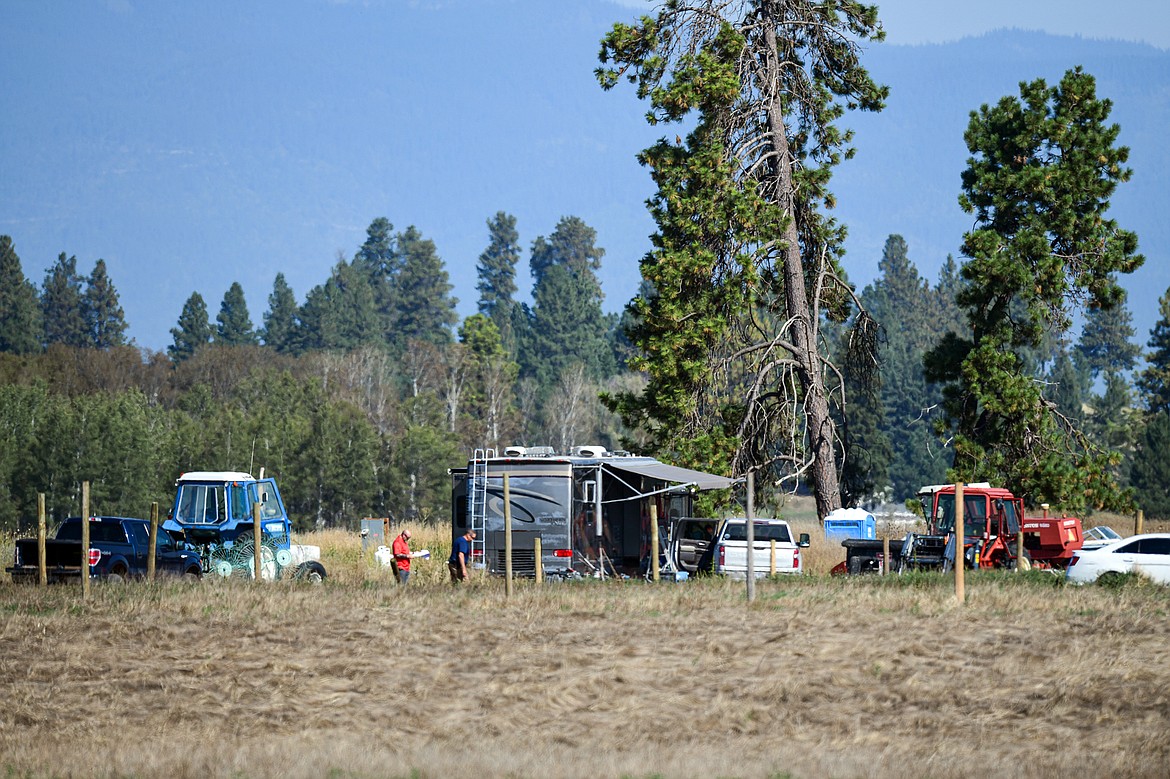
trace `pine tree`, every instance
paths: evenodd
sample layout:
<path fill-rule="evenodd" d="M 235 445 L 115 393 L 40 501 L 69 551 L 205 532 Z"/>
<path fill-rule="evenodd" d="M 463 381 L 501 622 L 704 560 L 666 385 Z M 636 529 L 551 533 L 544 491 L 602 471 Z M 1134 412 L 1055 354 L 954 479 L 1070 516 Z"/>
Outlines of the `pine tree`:
<path fill-rule="evenodd" d="M 923 484 L 938 483 L 944 478 L 947 462 L 933 432 L 931 421 L 932 410 L 941 400 L 941 392 L 925 380 L 922 361 L 926 352 L 937 337 L 941 319 L 931 297 L 935 295 L 909 258 L 909 247 L 900 235 L 892 235 L 887 240 L 879 266 L 882 275 L 861 294 L 865 307 L 882 327 L 884 336 L 879 353 L 881 369 L 881 401 L 890 445 L 889 480 L 895 498 L 902 500 L 912 497 Z M 940 284 L 952 284 L 945 265 Z M 949 272 L 955 272 L 953 261 Z"/>
<path fill-rule="evenodd" d="M 88 279 L 83 300 L 83 309 L 90 333 L 90 338 L 93 346 L 100 349 L 108 349 L 126 344 L 125 333 L 127 327 L 117 291 L 109 277 L 104 259 L 99 259 L 96 263 L 93 271 Z"/>
<path fill-rule="evenodd" d="M 171 329 L 173 344 L 166 349 L 173 361 L 177 363 L 192 357 L 200 348 L 211 342 L 213 332 L 209 320 L 208 310 L 203 298 L 198 292 L 194 292 L 185 302 L 176 327 Z"/>
<path fill-rule="evenodd" d="M 540 285 L 534 288 L 534 303 L 529 336 L 521 352 L 521 363 L 524 375 L 533 377 L 543 392 L 555 385 L 564 371 L 571 365 L 589 363 L 588 375 L 598 375 L 597 358 L 602 356 L 597 349 L 585 352 L 590 345 L 596 346 L 596 342 L 588 342 L 582 338 L 580 328 L 594 312 L 591 307 L 583 304 L 587 299 L 572 272 L 564 266 L 553 266 L 546 271 Z"/>
<path fill-rule="evenodd" d="M 1160 317 L 1152 330 L 1147 345 L 1150 350 L 1146 355 L 1147 366 L 1140 376 L 1137 382 L 1144 404 L 1151 414 L 1162 412 L 1170 412 L 1170 288 L 1159 298 L 1159 309 Z"/>
<path fill-rule="evenodd" d="M 482 313 L 466 318 L 459 329 L 459 341 L 468 351 L 470 379 L 465 403 L 469 417 L 477 421 L 480 429 L 475 431 L 475 439 L 480 445 L 499 449 L 506 442 L 505 437 L 510 436 L 515 428 L 514 387 L 519 368 L 504 346 L 501 335 L 492 320 Z"/>
<path fill-rule="evenodd" d="M 478 279 L 477 290 L 480 294 L 477 310 L 491 319 L 498 329 L 505 344 L 510 344 L 513 352 L 512 317 L 516 304 L 514 297 L 517 291 L 516 278 L 516 267 L 521 253 L 515 217 L 501 211 L 487 221 L 490 239 L 487 249 L 480 255 L 477 267 Z"/>
<path fill-rule="evenodd" d="M 588 378 L 595 381 L 609 377 L 617 370 L 608 338 L 607 322 L 601 310 L 602 298 L 600 283 L 596 275 L 604 250 L 595 246 L 596 232 L 577 217 L 562 218 L 547 240 L 542 236 L 533 243 L 531 264 L 534 281 L 531 321 L 521 354 L 521 363 L 524 374 L 535 378 L 542 391 L 547 391 L 559 381 L 566 370 L 577 364 L 583 365 Z"/>
<path fill-rule="evenodd" d="M 1123 290 L 1116 304 L 1108 308 L 1090 306 L 1085 313 L 1085 322 L 1075 352 L 1074 359 L 1087 375 L 1093 380 L 1110 373 L 1118 374 L 1132 370 L 1142 350 L 1131 341 L 1135 334 L 1132 324 L 1132 316 L 1126 304 L 1126 294 Z"/>
<path fill-rule="evenodd" d="M 289 353 L 295 350 L 298 336 L 297 305 L 293 291 L 286 281 L 283 273 L 278 273 L 275 278 L 273 290 L 268 299 L 269 307 L 263 318 L 264 324 L 262 335 L 264 343 L 279 353 Z"/>
<path fill-rule="evenodd" d="M 394 334 L 396 343 L 401 346 L 413 339 L 440 345 L 452 342 L 452 328 L 458 320 L 455 310 L 457 300 L 449 295 L 453 287 L 449 282 L 448 273 L 431 240 L 425 239 L 415 227 L 411 226 L 398 236 L 397 242 L 402 261 L 402 268 L 399 275 L 397 307 Z"/>
<path fill-rule="evenodd" d="M 1122 374 L 1110 371 L 1105 374 L 1105 390 L 1103 394 L 1093 399 L 1094 412 L 1090 429 L 1094 439 L 1102 447 L 1128 455 L 1132 454 L 1136 434 L 1135 423 L 1140 414 L 1133 408 L 1133 398 L 1129 381 Z M 1126 460 L 1122 460 L 1118 471 L 1119 479 L 1123 484 L 1127 479 L 1122 478 L 1127 467 Z"/>
<path fill-rule="evenodd" d="M 547 240 L 542 236 L 538 237 L 531 248 L 530 267 L 535 286 L 540 284 L 546 271 L 553 266 L 566 266 L 585 282 L 594 288 L 593 295 L 599 302 L 602 298 L 600 284 L 595 272 L 600 269 L 605 250 L 596 246 L 597 232 L 578 217 L 569 216 L 561 219 Z"/>
<path fill-rule="evenodd" d="M 1128 377 L 1142 350 L 1131 341 L 1135 333 L 1131 323 L 1132 319 L 1123 296 L 1114 308 L 1088 308 L 1081 336 L 1074 350 L 1073 360 L 1082 383 L 1081 392 L 1089 409 L 1084 421 L 1086 434 L 1100 447 L 1128 454 L 1132 452 L 1135 431 L 1131 429 L 1134 416 L 1131 405 L 1131 387 Z M 1103 394 L 1094 393 L 1094 385 L 1103 378 L 1104 388 Z M 1119 481 L 1124 482 L 1125 461 L 1117 471 Z"/>
<path fill-rule="evenodd" d="M 1170 449 L 1170 410 L 1162 408 L 1150 415 L 1139 436 L 1130 472 L 1130 478 L 1137 505 L 1151 518 L 1170 519 L 1170 457 L 1166 457 Z"/>
<path fill-rule="evenodd" d="M 226 292 L 216 319 L 217 324 L 214 336 L 215 343 L 230 346 L 254 345 L 258 343 L 258 338 L 249 314 L 242 286 L 234 281 Z"/>
<path fill-rule="evenodd" d="M 846 396 L 849 400 L 849 416 L 837 420 L 844 444 L 844 456 L 841 468 L 841 498 L 843 506 L 854 507 L 884 492 L 890 481 L 891 462 L 894 456 L 882 394 L 883 381 L 878 364 L 863 352 L 851 349 L 848 333 L 839 335 L 841 345 L 837 363 L 843 366 L 842 377 Z"/>
<path fill-rule="evenodd" d="M 630 338 L 630 334 L 637 331 L 641 323 L 636 310 L 631 306 L 625 306 L 610 329 L 610 341 L 616 363 L 620 370 L 629 370 L 629 364 L 637 355 L 637 349 Z M 658 294 L 651 283 L 643 278 L 640 282 L 635 299 L 650 299 Z"/>
<path fill-rule="evenodd" d="M 1028 361 L 1028 350 L 1040 350 L 1046 338 L 1060 341 L 1070 327 L 1075 300 L 1106 308 L 1117 305 L 1123 295 L 1116 274 L 1133 272 L 1142 262 L 1135 235 L 1103 216 L 1118 184 L 1129 179 L 1128 148 L 1114 146 L 1120 127 L 1105 124 L 1111 109 L 1110 101 L 1097 99 L 1094 79 L 1079 68 L 1067 72 L 1058 86 L 1050 87 L 1042 80 L 1022 84 L 1019 98 L 1009 97 L 973 113 L 964 139 L 972 155 L 962 176 L 961 206 L 976 217 L 976 227 L 964 236 L 963 287 L 957 300 L 967 311 L 972 333 L 947 337 L 929 356 L 928 377 L 945 383 L 946 413 L 954 435 L 954 479 L 993 479 L 1034 501 L 1045 500 L 1074 510 L 1086 505 L 1125 508 L 1125 498 L 1112 475 L 1118 455 L 1100 450 L 1076 426 L 1051 412 L 1052 406 Z"/>
<path fill-rule="evenodd" d="M 383 343 L 383 336 L 373 290 L 366 272 L 340 259 L 327 282 L 310 290 L 300 311 L 299 350 L 338 350 L 345 351 Z"/>
<path fill-rule="evenodd" d="M 387 344 L 393 343 L 397 337 L 394 329 L 397 323 L 397 313 L 400 302 L 398 288 L 403 259 L 397 248 L 392 224 L 384 217 L 379 217 L 371 222 L 367 230 L 367 237 L 351 263 L 355 270 L 364 275 L 370 288 L 375 309 L 377 330 L 381 333 Z"/>
<path fill-rule="evenodd" d="M 933 326 L 934 336 L 929 342 L 929 347 L 939 342 L 948 334 L 959 336 L 970 331 L 965 310 L 959 305 L 958 300 L 964 284 L 959 266 L 955 261 L 953 255 L 948 255 L 939 271 L 938 280 L 929 297 L 928 317 Z"/>
<path fill-rule="evenodd" d="M 1061 347 L 1049 373 L 1048 380 L 1049 387 L 1044 394 L 1055 406 L 1055 411 L 1080 428 L 1084 426 L 1084 396 L 1082 392 L 1083 381 L 1077 370 L 1073 360 L 1066 349 Z"/>
<path fill-rule="evenodd" d="M 18 354 L 30 354 L 40 350 L 43 333 L 43 326 L 36 288 L 25 276 L 11 238 L 6 235 L 0 235 L 0 351 Z"/>
<path fill-rule="evenodd" d="M 75 256 L 67 258 L 65 253 L 61 253 L 57 261 L 46 273 L 40 301 L 44 325 L 44 338 L 46 346 L 57 344 L 82 348 L 92 346 L 93 342 L 84 309 L 81 277 L 77 273 L 77 260 Z"/>
<path fill-rule="evenodd" d="M 677 1 L 632 25 L 617 24 L 603 41 L 598 79 L 606 89 L 626 78 L 650 104 L 649 123 L 685 121 L 695 129 L 684 139 L 672 134 L 641 154 L 659 190 L 649 203 L 659 229 L 652 252 L 642 261 L 642 274 L 657 294 L 633 301 L 637 329 L 629 334 L 641 354 L 631 364 L 649 375 L 646 387 L 638 396 L 622 393 L 609 401 L 628 424 L 654 436 L 653 449 L 689 465 L 738 474 L 764 469 L 789 484 L 804 479 L 812 488 L 820 517 L 840 506 L 839 442 L 826 376 L 833 373 L 820 327 L 825 317 L 845 321 L 852 296 L 839 264 L 844 230 L 824 213 L 834 202 L 827 186 L 833 166 L 850 154 L 851 134 L 835 125 L 847 108 L 879 110 L 886 95 L 859 63 L 862 43 L 883 38 L 875 6 L 806 0 L 728 4 Z M 857 337 L 872 346 L 876 335 L 870 318 L 857 316 Z"/>

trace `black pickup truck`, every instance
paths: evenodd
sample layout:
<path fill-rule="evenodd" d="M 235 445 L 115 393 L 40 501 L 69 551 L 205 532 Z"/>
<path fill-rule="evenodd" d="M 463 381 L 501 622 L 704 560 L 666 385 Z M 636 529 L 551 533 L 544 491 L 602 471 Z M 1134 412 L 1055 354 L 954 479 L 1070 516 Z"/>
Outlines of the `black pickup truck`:
<path fill-rule="evenodd" d="M 90 547 L 88 554 L 90 578 L 118 582 L 130 577 L 143 577 L 147 571 L 149 547 L 149 521 L 140 519 L 101 516 L 89 518 Z M 46 564 L 49 581 L 77 581 L 81 574 L 81 519 L 68 517 L 58 528 L 55 538 L 46 541 Z M 156 546 L 156 571 L 161 574 L 198 578 L 202 575 L 201 559 L 197 552 L 180 548 L 170 536 L 159 530 Z M 13 567 L 6 569 L 14 582 L 35 582 L 38 577 L 38 551 L 36 538 L 24 538 L 15 540 L 15 559 Z"/>

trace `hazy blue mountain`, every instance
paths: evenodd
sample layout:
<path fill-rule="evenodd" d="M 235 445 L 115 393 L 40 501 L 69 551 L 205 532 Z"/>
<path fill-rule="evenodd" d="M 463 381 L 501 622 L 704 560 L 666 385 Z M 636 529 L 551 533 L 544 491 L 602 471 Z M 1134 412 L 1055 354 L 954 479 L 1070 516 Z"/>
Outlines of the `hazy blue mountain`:
<path fill-rule="evenodd" d="M 76 256 L 83 275 L 104 257 L 136 342 L 159 350 L 193 290 L 215 301 L 238 279 L 250 301 L 265 301 L 278 272 L 300 296 L 327 279 L 339 256 L 353 257 L 372 219 L 383 216 L 400 229 L 412 224 L 434 241 L 453 281 L 462 317 L 475 312 L 475 263 L 489 241 L 485 220 L 500 210 L 515 214 L 524 254 L 517 277 L 527 280 L 527 251 L 536 235 L 548 235 L 562 217 L 575 215 L 594 228 L 606 253 L 600 271 L 607 311 L 619 310 L 638 288 L 638 267 L 654 226 L 644 208 L 652 184 L 634 155 L 660 135 L 675 136 L 677 127 L 648 128 L 630 88 L 601 92 L 593 76 L 601 35 L 627 12 L 597 0 L 475 3 L 292 3 L 281 17 L 245 5 L 76 3 L 66 17 L 39 4 L 10 4 L 0 36 L 5 121 L 0 123 L 0 233 L 11 235 L 28 278 L 38 280 L 61 252 Z M 1170 284 L 1163 258 L 1170 249 L 1163 182 L 1170 170 L 1162 129 L 1170 125 L 1170 53 L 1149 46 L 1001 31 L 947 45 L 871 47 L 864 61 L 893 90 L 886 112 L 852 118 L 860 154 L 840 168 L 833 187 L 850 234 L 846 267 L 859 288 L 873 278 L 887 234 L 905 235 L 913 262 L 930 278 L 970 224 L 956 204 L 966 154 L 961 137 L 971 109 L 1017 91 L 1017 82 L 1042 76 L 1052 80 L 1079 63 L 1098 78 L 1100 94 L 1112 99 L 1136 176 L 1115 198 L 1115 216 L 1138 234 L 1148 265 L 1127 285 L 1140 340 L 1154 323 L 1157 298 Z"/>

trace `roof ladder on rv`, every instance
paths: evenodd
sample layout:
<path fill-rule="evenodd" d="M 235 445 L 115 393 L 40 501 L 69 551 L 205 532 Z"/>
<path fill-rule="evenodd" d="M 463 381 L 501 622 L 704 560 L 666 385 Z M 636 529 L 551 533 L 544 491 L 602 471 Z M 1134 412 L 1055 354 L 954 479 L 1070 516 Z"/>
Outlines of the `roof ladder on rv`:
<path fill-rule="evenodd" d="M 495 449 L 475 449 L 471 463 L 468 496 L 468 515 L 471 528 L 476 532 L 476 537 L 471 543 L 472 563 L 488 564 L 485 556 L 486 540 L 487 484 L 487 460 L 496 456 Z"/>

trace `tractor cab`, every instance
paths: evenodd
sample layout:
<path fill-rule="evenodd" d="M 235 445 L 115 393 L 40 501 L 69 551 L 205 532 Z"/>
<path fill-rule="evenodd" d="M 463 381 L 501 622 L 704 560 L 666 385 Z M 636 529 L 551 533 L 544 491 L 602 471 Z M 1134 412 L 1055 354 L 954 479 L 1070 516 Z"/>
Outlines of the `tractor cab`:
<path fill-rule="evenodd" d="M 199 544 L 233 545 L 241 535 L 250 542 L 254 536 L 253 504 L 259 504 L 264 542 L 288 548 L 291 526 L 274 479 L 256 479 L 249 474 L 240 472 L 189 472 L 177 479 L 175 503 L 163 528 L 170 532 L 182 532 L 189 542 Z"/>
<path fill-rule="evenodd" d="M 264 578 L 280 578 L 285 570 L 291 568 L 296 576 L 324 578 L 324 569 L 319 565 L 320 547 L 291 544 L 292 527 L 274 478 L 254 478 L 250 473 L 223 471 L 199 471 L 182 474 L 176 482 L 176 493 L 173 507 L 163 525 L 164 530 L 202 553 L 205 569 L 221 576 L 254 575 L 255 533 L 254 507 L 258 505 L 261 531 L 261 573 Z"/>
<path fill-rule="evenodd" d="M 972 484 L 965 490 L 963 498 L 963 533 L 966 545 L 980 539 L 999 537 L 1014 537 L 1019 533 L 1021 518 L 1023 514 L 1022 499 L 1016 498 L 1006 489 L 991 487 L 985 484 Z M 920 492 L 931 534 L 948 535 L 955 531 L 956 507 L 954 488 Z"/>

